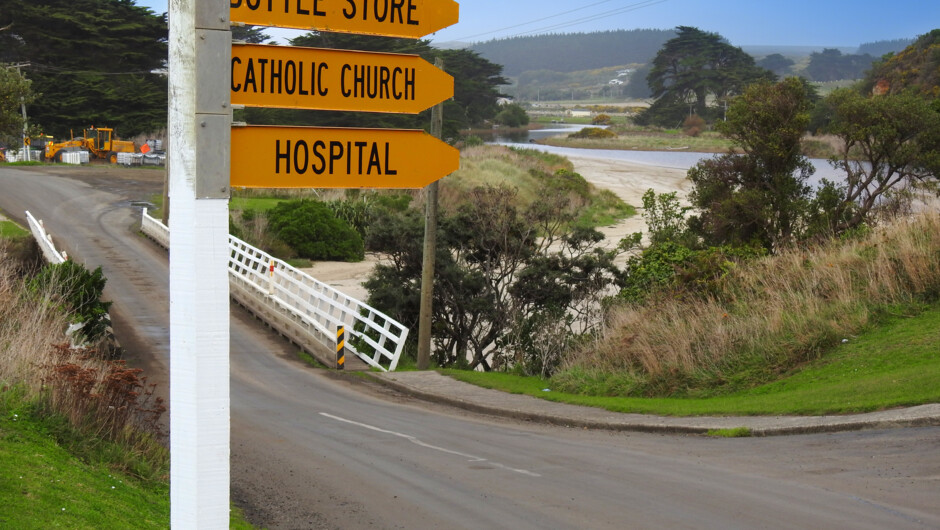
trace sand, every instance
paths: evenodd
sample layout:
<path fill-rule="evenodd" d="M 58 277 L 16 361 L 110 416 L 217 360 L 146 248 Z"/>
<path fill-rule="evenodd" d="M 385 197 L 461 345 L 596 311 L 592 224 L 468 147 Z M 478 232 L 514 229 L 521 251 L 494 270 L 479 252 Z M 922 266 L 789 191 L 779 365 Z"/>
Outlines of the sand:
<path fill-rule="evenodd" d="M 636 207 L 640 211 L 643 193 L 652 188 L 658 193 L 678 192 L 680 198 L 684 198 L 690 187 L 685 170 L 659 167 L 613 160 L 584 157 L 569 157 L 577 172 L 597 187 L 609 189 L 627 203 Z M 353 298 L 364 301 L 369 295 L 362 285 L 380 258 L 377 254 L 368 254 L 363 262 L 357 263 L 333 262 L 317 262 L 311 267 L 303 270 L 318 280 Z M 613 226 L 599 228 L 605 235 L 609 246 L 616 246 L 622 238 L 635 232 L 645 232 L 645 226 L 642 215 L 638 214 Z"/>

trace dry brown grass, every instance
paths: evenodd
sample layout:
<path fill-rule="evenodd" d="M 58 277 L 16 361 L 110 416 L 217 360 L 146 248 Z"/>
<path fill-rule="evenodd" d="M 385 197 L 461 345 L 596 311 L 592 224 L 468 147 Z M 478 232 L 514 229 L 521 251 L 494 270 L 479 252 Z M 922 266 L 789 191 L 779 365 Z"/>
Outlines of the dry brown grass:
<path fill-rule="evenodd" d="M 27 295 L 24 280 L 16 273 L 20 265 L 15 262 L 4 243 L 0 241 L 0 381 L 4 384 L 24 384 L 37 393 L 42 384 L 42 376 L 39 367 L 52 359 L 51 345 L 67 341 L 64 334 L 68 321 L 65 315 L 55 309 L 53 304 L 37 304 L 35 298 Z"/>
<path fill-rule="evenodd" d="M 461 153 L 461 168 L 452 175 L 440 180 L 439 203 L 442 210 L 454 210 L 464 201 L 468 191 L 476 187 L 505 185 L 519 190 L 519 197 L 524 205 L 532 203 L 543 188 L 537 178 L 532 175 L 532 171 L 548 174 L 553 174 L 559 169 L 573 170 L 573 165 L 566 158 L 535 152 L 522 153 L 504 146 L 490 145 L 483 145 L 464 149 Z M 422 192 L 415 197 L 415 207 L 422 207 L 425 198 Z"/>
<path fill-rule="evenodd" d="M 758 372 L 769 378 L 817 356 L 831 345 L 862 330 L 878 313 L 892 307 L 918 303 L 940 297 L 940 215 L 935 211 L 877 229 L 863 238 L 846 242 L 835 241 L 807 250 L 793 250 L 740 267 L 727 276 L 722 296 L 705 300 L 661 300 L 651 305 L 620 307 L 610 313 L 607 329 L 597 342 L 570 357 L 565 369 L 606 377 L 619 373 L 620 379 L 637 382 L 635 391 L 646 393 L 680 392 L 688 381 L 695 380 L 707 386 L 721 386 L 743 371 Z"/>
<path fill-rule="evenodd" d="M 65 333 L 69 320 L 52 293 L 57 291 L 50 287 L 47 293 L 28 288 L 27 283 L 18 273 L 22 267 L 7 251 L 7 247 L 0 240 L 0 388 L 7 389 L 13 387 L 24 389 L 28 400 L 38 402 L 44 411 L 64 416 L 75 429 L 92 433 L 98 438 L 132 443 L 146 442 L 150 435 L 160 434 L 159 419 L 165 409 L 161 399 L 153 397 L 153 386 L 147 384 L 139 369 L 128 368 L 122 362 L 103 359 L 92 349 L 70 347 Z"/>

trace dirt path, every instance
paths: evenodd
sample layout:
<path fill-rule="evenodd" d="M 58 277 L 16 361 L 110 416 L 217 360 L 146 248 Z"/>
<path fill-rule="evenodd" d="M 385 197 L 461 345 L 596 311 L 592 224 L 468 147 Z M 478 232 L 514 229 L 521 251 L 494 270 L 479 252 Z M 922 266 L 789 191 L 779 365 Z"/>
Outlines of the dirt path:
<path fill-rule="evenodd" d="M 651 188 L 657 193 L 677 192 L 680 198 L 684 199 L 690 188 L 690 183 L 687 179 L 685 170 L 658 167 L 621 161 L 594 158 L 569 156 L 577 172 L 590 182 L 599 188 L 610 190 L 627 203 L 637 208 L 638 214 L 613 226 L 600 228 L 607 238 L 609 244 L 616 245 L 623 237 L 636 232 L 645 232 L 646 228 L 642 216 L 642 195 Z"/>

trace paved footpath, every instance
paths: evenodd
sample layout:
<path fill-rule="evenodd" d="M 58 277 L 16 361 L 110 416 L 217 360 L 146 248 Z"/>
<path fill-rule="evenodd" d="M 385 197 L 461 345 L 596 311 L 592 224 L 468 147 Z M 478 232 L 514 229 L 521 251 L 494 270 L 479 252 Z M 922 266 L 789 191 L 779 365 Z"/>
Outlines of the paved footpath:
<path fill-rule="evenodd" d="M 411 372 L 369 373 L 378 382 L 407 394 L 436 403 L 444 403 L 471 411 L 523 420 L 575 427 L 628 431 L 683 433 L 705 433 L 710 430 L 720 429 L 749 428 L 753 436 L 762 436 L 841 431 L 880 428 L 940 425 L 940 404 L 932 404 L 860 414 L 820 416 L 746 416 L 724 417 L 677 417 L 616 413 L 597 408 L 557 403 L 525 395 L 512 394 L 480 387 L 459 381 L 434 371 Z"/>

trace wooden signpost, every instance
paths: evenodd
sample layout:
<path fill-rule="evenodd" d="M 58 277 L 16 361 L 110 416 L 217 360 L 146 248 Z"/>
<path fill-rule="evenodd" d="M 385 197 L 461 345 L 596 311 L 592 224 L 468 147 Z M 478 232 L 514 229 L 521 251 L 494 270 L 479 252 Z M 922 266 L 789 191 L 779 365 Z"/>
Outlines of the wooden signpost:
<path fill-rule="evenodd" d="M 231 44 L 231 23 L 418 38 L 458 22 L 458 4 L 451 0 L 230 0 L 228 12 L 221 0 L 173 0 L 169 6 L 169 119 L 168 196 L 174 209 L 170 218 L 170 497 L 172 528 L 228 528 L 230 504 L 230 393 L 228 243 L 230 187 L 383 188 L 422 187 L 458 169 L 458 150 L 421 131 L 267 126 L 232 126 L 232 105 L 347 111 L 417 113 L 453 96 L 453 79 L 417 56 Z"/>

